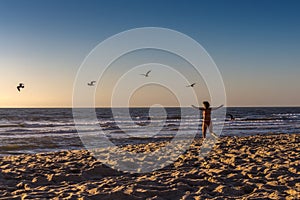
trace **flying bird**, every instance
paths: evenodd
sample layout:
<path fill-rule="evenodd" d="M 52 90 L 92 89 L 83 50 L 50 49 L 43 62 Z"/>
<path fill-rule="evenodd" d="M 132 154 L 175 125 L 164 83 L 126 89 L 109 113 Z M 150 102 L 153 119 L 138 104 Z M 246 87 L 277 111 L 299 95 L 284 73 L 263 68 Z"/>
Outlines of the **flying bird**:
<path fill-rule="evenodd" d="M 149 73 L 152 71 L 150 70 L 145 74 L 139 74 L 144 76 L 146 77 L 149 77 Z"/>
<path fill-rule="evenodd" d="M 17 85 L 17 89 L 20 93 L 21 88 L 24 88 L 24 84 L 23 83 L 19 83 L 18 87 Z"/>
<path fill-rule="evenodd" d="M 185 87 L 193 87 L 197 84 L 195 83 L 193 83 L 187 86 Z"/>
<path fill-rule="evenodd" d="M 97 82 L 96 81 L 92 81 L 89 83 L 88 84 L 87 82 L 88 86 L 95 86 L 93 85 Z"/>

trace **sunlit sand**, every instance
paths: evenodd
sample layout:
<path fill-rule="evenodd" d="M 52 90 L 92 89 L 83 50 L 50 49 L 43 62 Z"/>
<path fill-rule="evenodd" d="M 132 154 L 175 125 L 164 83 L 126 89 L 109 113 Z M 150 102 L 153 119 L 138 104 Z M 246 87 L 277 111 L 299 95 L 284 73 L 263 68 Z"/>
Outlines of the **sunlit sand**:
<path fill-rule="evenodd" d="M 193 199 L 216 199 L 231 198 L 238 199 L 247 198 L 256 199 L 261 198 L 280 199 L 284 198 L 291 199 L 297 199 L 300 195 L 300 173 L 299 169 L 300 139 L 300 134 L 280 134 L 273 135 L 242 137 L 225 137 L 220 139 L 207 158 L 200 158 L 199 153 L 202 141 L 198 138 L 186 153 L 178 158 L 176 162 L 162 169 L 150 173 L 138 174 L 133 174 L 116 171 L 104 165 L 91 156 L 86 150 L 65 151 L 52 153 L 32 154 L 2 157 L 0 163 L 1 168 L 0 181 L 0 197 L 8 199 L 16 199 L 20 197 L 37 199 L 41 198 L 72 199 Z M 129 145 L 121 147 L 125 150 L 133 152 L 152 152 L 166 144 L 163 142 Z"/>

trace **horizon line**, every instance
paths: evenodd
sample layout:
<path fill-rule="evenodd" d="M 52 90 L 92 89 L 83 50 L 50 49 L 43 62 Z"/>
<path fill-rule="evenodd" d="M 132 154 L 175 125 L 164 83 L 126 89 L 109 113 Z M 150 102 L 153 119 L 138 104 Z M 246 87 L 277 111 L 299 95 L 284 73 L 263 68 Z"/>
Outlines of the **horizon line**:
<path fill-rule="evenodd" d="M 98 107 L 79 107 L 61 106 L 47 106 L 39 106 L 35 107 L 29 106 L 31 107 L 0 107 L 0 109 L 60 109 L 70 109 L 77 108 L 81 109 L 88 108 L 93 108 L 97 109 L 102 108 L 149 108 L 152 106 L 135 106 L 125 107 L 121 106 L 111 107 L 106 106 Z M 240 106 L 223 106 L 226 108 L 260 108 L 258 107 L 265 108 L 269 108 L 267 107 L 274 108 L 282 108 L 287 107 L 285 108 L 292 107 L 300 107 L 300 105 L 250 105 L 244 106 L 238 105 Z M 164 106 L 163 108 L 191 108 L 191 106 L 181 106 L 183 107 L 175 106 Z M 162 107 L 151 107 L 154 108 L 160 108 Z"/>

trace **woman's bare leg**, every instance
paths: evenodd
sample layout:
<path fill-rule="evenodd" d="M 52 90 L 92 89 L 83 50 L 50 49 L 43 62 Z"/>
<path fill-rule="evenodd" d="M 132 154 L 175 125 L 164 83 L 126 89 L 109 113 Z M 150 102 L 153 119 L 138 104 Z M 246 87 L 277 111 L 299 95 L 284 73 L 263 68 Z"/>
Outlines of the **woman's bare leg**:
<path fill-rule="evenodd" d="M 202 125 L 202 137 L 205 138 L 206 138 L 206 132 L 207 126 L 204 122 Z"/>
<path fill-rule="evenodd" d="M 210 133 L 213 133 L 213 126 L 211 121 L 208 128 Z"/>

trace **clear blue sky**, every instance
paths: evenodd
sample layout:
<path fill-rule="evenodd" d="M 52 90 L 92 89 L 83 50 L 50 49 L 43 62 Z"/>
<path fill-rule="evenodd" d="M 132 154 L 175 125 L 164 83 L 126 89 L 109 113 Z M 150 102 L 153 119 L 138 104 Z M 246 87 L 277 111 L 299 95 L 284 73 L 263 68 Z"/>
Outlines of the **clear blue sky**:
<path fill-rule="evenodd" d="M 300 70 L 300 1 L 252 0 L 187 1 L 159 0 L 145 1 L 141 0 L 117 1 L 89 1 L 63 0 L 59 1 L 7 0 L 0 0 L 0 93 L 0 107 L 70 106 L 72 97 L 72 86 L 77 69 L 85 57 L 98 43 L 111 36 L 127 29 L 150 26 L 170 28 L 188 35 L 200 43 L 212 57 L 221 71 L 225 84 L 229 106 L 300 105 L 300 79 L 298 78 Z M 19 81 L 23 81 L 30 85 L 21 99 L 16 91 L 15 86 Z M 47 84 L 47 92 L 43 89 Z"/>

